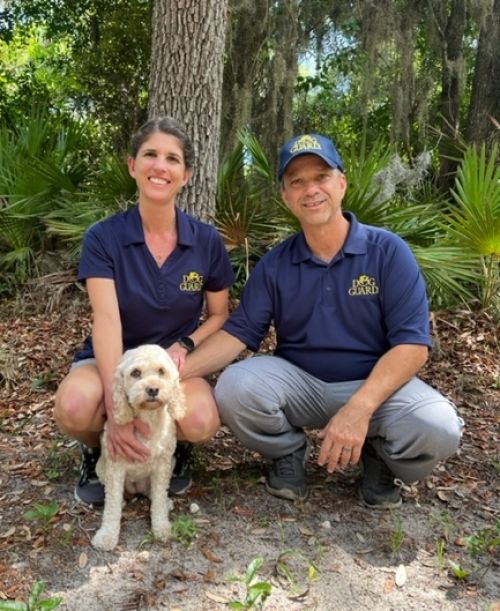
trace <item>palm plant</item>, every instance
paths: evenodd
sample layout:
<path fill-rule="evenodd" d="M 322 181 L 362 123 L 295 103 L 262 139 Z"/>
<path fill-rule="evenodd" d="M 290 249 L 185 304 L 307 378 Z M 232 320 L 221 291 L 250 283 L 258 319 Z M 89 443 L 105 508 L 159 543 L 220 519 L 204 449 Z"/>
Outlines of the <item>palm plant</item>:
<path fill-rule="evenodd" d="M 385 189 L 383 177 L 395 158 L 394 154 L 383 140 L 377 140 L 368 152 L 362 143 L 359 151 L 353 147 L 343 155 L 348 174 L 349 184 L 344 203 L 344 207 L 355 213 L 358 219 L 363 223 L 385 227 L 402 237 L 408 243 L 414 254 L 425 277 L 432 308 L 437 308 L 458 301 L 470 300 L 473 296 L 469 288 L 476 275 L 475 265 L 472 259 L 460 246 L 444 244 L 443 212 L 444 202 L 435 189 L 431 188 L 421 181 L 410 181 L 414 184 Z"/>
<path fill-rule="evenodd" d="M 44 221 L 49 235 L 58 235 L 73 257 L 77 256 L 81 246 L 83 234 L 89 226 L 119 210 L 125 209 L 135 200 L 136 190 L 136 183 L 130 175 L 126 164 L 120 154 L 108 155 L 95 171 L 91 173 L 86 183 L 85 188 L 77 193 L 70 199 L 62 197 L 55 208 L 44 216 Z"/>
<path fill-rule="evenodd" d="M 450 242 L 468 253 L 470 257 L 478 261 L 481 272 L 480 293 L 480 301 L 483 308 L 498 304 L 498 291 L 500 287 L 500 276 L 499 272 L 500 254 L 500 155 L 498 144 L 494 144 L 488 155 L 484 143 L 479 150 L 474 146 L 467 147 L 456 177 L 455 188 L 451 191 L 457 205 L 450 210 L 446 218 L 445 228 Z"/>
<path fill-rule="evenodd" d="M 84 126 L 50 114 L 45 111 L 36 111 L 31 117 L 12 128 L 0 127 L 0 166 L 2 170 L 0 177 L 0 267 L 13 272 L 19 281 L 31 275 L 35 266 L 36 256 L 48 249 L 51 244 L 45 230 L 43 218 L 56 206 L 61 198 L 70 199 L 74 194 L 86 175 L 86 164 L 80 151 L 83 150 Z"/>
<path fill-rule="evenodd" d="M 246 281 L 253 266 L 268 248 L 272 247 L 287 230 L 287 226 L 280 217 L 280 210 L 277 205 L 278 200 L 268 161 L 258 141 L 246 131 L 240 131 L 239 136 L 239 143 L 233 152 L 219 167 L 216 209 L 214 223 L 223 237 L 237 277 L 233 290 L 239 292 Z"/>

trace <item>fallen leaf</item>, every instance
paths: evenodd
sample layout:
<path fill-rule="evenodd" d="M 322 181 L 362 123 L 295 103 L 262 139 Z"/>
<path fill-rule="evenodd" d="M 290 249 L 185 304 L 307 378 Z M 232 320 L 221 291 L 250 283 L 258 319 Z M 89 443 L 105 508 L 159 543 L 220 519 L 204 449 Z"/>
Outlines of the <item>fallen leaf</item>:
<path fill-rule="evenodd" d="M 78 564 L 80 568 L 84 568 L 87 565 L 88 561 L 87 553 L 83 552 L 79 555 L 78 562 Z"/>
<path fill-rule="evenodd" d="M 404 565 L 399 565 L 396 571 L 395 578 L 395 582 L 398 587 L 402 587 L 405 583 L 407 580 L 407 574 L 406 569 Z"/>
<path fill-rule="evenodd" d="M 220 558 L 215 555 L 210 549 L 206 548 L 201 548 L 202 553 L 210 562 L 219 563 L 223 562 Z"/>
<path fill-rule="evenodd" d="M 253 535 L 260 535 L 265 534 L 267 529 L 265 528 L 257 528 L 251 531 Z"/>
<path fill-rule="evenodd" d="M 299 532 L 305 536 L 309 537 L 314 535 L 314 531 L 308 528 L 304 527 L 300 526 L 302 527 L 299 527 Z"/>
<path fill-rule="evenodd" d="M 16 528 L 17 527 L 13 526 L 5 532 L 0 534 L 0 538 L 8 538 L 14 534 L 16 530 Z"/>
<path fill-rule="evenodd" d="M 208 591 L 205 591 L 205 593 L 206 597 L 215 602 L 218 602 L 223 604 L 227 604 L 227 599 L 216 594 L 214 594 Z"/>
<path fill-rule="evenodd" d="M 214 571 L 212 569 L 208 569 L 203 575 L 203 581 L 207 583 L 213 583 L 215 580 L 216 575 Z"/>

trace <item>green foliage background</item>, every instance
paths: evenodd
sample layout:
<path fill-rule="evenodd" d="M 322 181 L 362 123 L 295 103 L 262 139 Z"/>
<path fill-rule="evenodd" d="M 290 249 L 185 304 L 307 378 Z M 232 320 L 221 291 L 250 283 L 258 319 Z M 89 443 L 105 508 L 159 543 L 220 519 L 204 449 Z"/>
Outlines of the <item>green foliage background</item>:
<path fill-rule="evenodd" d="M 83 233 L 90 224 L 134 202 L 135 186 L 124 164 L 128 137 L 147 115 L 151 4 L 148 0 L 12 0 L 0 15 L 0 295 L 11 296 L 29 281 L 60 270 L 74 270 Z M 295 84 L 293 119 L 294 131 L 319 131 L 336 140 L 347 168 L 349 187 L 344 205 L 365 222 L 390 228 L 409 242 L 426 278 L 433 309 L 462 304 L 498 310 L 500 239 L 500 185 L 498 145 L 466 145 L 460 135 L 443 134 L 439 109 L 441 89 L 441 60 L 436 54 L 429 21 L 419 20 L 414 57 L 415 87 L 424 92 L 413 100 L 408 134 L 397 134 L 397 117 L 388 92 L 400 73 L 402 59 L 394 37 L 388 36 L 383 48 L 385 63 L 376 62 L 370 52 L 370 40 L 361 32 L 359 15 L 342 13 L 342 2 L 335 14 L 329 14 L 329 3 L 316 0 L 313 11 L 303 9 L 298 26 L 304 57 L 315 57 L 316 69 L 304 62 Z M 213 221 L 223 235 L 238 276 L 233 292 L 238 294 L 259 257 L 298 226 L 281 202 L 274 174 L 275 152 L 267 153 L 268 139 L 251 128 L 251 124 L 239 126 L 235 147 L 223 146 L 229 153 L 220 161 L 217 204 Z M 467 109 L 478 24 L 468 19 L 464 47 L 466 86 L 462 93 L 462 109 Z M 436 179 L 445 154 L 457 165 L 446 189 Z M 270 37 L 260 51 L 260 62 L 272 62 L 274 38 Z M 390 178 L 395 163 L 414 180 Z M 266 79 L 262 79 L 258 89 L 261 104 L 266 101 Z M 417 168 L 422 150 L 430 161 L 423 170 Z M 395 3 L 392 18 L 401 14 Z M 239 3 L 232 1 L 235 16 Z M 437 118 L 431 129 L 430 116 Z"/>

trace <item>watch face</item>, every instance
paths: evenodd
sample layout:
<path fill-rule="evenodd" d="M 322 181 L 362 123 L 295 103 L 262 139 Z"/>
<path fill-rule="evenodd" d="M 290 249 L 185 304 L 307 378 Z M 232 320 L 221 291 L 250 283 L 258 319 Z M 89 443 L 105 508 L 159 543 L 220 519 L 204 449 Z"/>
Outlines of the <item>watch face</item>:
<path fill-rule="evenodd" d="M 195 349 L 195 345 L 193 341 L 190 337 L 183 337 L 178 340 L 179 344 L 189 352 L 190 352 Z"/>

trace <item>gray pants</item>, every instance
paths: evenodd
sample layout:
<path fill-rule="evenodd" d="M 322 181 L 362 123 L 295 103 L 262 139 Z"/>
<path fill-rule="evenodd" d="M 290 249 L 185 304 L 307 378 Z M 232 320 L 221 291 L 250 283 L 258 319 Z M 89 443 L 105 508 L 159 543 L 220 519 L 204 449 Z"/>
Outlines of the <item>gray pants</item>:
<path fill-rule="evenodd" d="M 334 383 L 323 382 L 283 359 L 273 356 L 256 356 L 233 364 L 222 373 L 215 388 L 215 395 L 222 419 L 244 446 L 257 451 L 272 459 L 286 455 L 300 448 L 304 442 L 303 428 L 323 428 L 334 415 L 360 386 L 364 380 Z M 419 480 L 430 473 L 438 461 L 446 458 L 457 451 L 464 423 L 457 415 L 454 405 L 435 390 L 415 376 L 382 404 L 372 417 L 367 434 L 379 454 L 397 478 L 407 483 Z"/>

